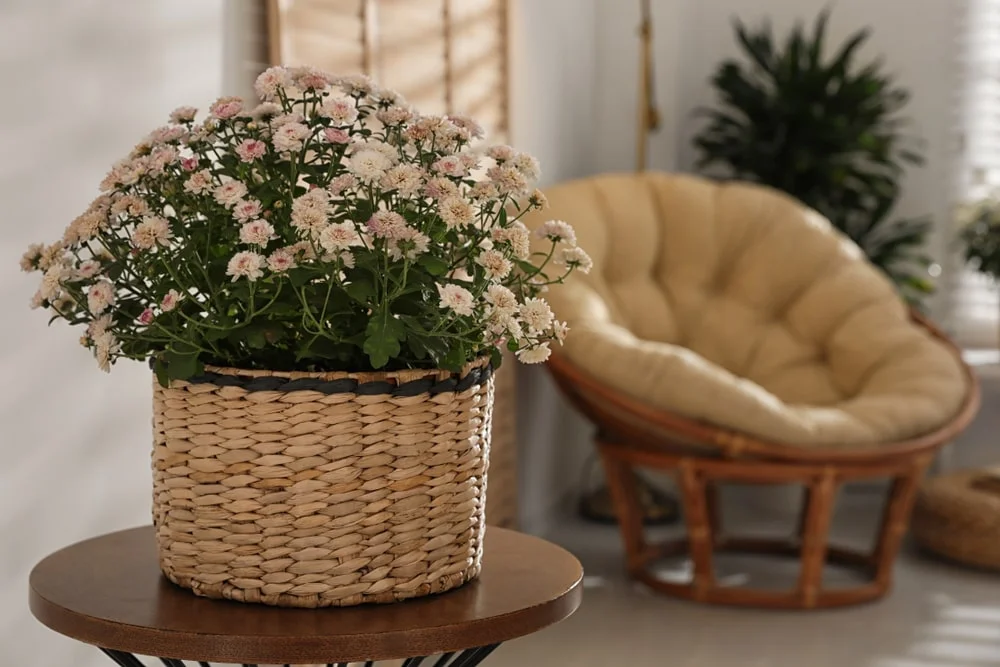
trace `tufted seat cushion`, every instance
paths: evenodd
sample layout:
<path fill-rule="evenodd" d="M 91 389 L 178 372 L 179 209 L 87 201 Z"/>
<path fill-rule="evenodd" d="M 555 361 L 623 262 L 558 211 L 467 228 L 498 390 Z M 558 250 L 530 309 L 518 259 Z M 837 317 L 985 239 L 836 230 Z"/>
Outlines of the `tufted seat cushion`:
<path fill-rule="evenodd" d="M 650 406 L 775 442 L 806 447 L 852 447 L 899 441 L 934 430 L 955 416 L 968 389 L 959 358 L 913 322 L 890 282 L 866 261 L 859 249 L 818 214 L 777 191 L 748 184 L 720 184 L 694 177 L 653 173 L 640 175 L 605 175 L 548 188 L 549 209 L 525 219 L 530 228 L 551 217 L 567 220 L 576 227 L 579 242 L 595 259 L 590 275 L 575 274 L 563 285 L 554 286 L 547 295 L 558 317 L 568 320 L 571 332 L 563 352 L 569 360 L 596 379 Z"/>

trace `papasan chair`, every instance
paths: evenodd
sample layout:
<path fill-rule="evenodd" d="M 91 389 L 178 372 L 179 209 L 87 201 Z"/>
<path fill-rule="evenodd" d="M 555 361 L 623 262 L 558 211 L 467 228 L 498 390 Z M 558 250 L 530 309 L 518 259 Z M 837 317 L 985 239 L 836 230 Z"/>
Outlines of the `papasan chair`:
<path fill-rule="evenodd" d="M 595 264 L 589 276 L 578 272 L 546 294 L 557 316 L 568 321 L 572 334 L 547 364 L 562 391 L 598 429 L 596 439 L 622 533 L 629 574 L 661 592 L 708 603 L 803 609 L 853 604 L 878 598 L 890 589 L 894 561 L 906 530 L 917 487 L 937 449 L 962 431 L 979 408 L 978 384 L 956 348 L 924 318 L 906 307 L 886 277 L 820 215 L 780 192 L 746 183 L 720 183 L 689 176 L 649 173 L 596 176 L 548 188 L 549 209 L 525 219 L 530 228 L 551 217 L 570 221 Z M 718 484 L 801 484 L 806 490 L 797 533 L 788 540 L 727 536 L 719 519 Z M 846 483 L 880 478 L 892 479 L 877 541 L 870 554 L 837 547 L 827 541 L 838 488 Z M 635 465 L 674 473 L 685 513 L 687 538 L 654 545 L 646 540 L 633 475 Z M 727 551 L 793 556 L 802 562 L 797 584 L 789 592 L 722 586 L 713 574 L 713 554 Z M 687 583 L 658 579 L 653 566 L 661 559 L 686 554 L 693 560 L 693 575 Z M 827 563 L 852 567 L 864 576 L 864 584 L 848 588 L 824 588 L 823 573 Z"/>

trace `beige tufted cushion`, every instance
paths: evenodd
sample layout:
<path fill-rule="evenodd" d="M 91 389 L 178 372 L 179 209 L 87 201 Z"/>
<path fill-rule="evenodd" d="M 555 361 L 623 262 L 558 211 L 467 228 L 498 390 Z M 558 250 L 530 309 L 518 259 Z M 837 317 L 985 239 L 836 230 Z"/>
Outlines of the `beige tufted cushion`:
<path fill-rule="evenodd" d="M 568 320 L 572 331 L 563 351 L 570 360 L 601 381 L 649 405 L 781 443 L 805 446 L 842 447 L 892 442 L 929 432 L 954 417 L 968 389 L 960 363 L 950 350 L 909 321 L 907 310 L 884 275 L 868 264 L 857 247 L 833 230 L 823 217 L 776 191 L 747 184 L 718 184 L 686 175 L 604 175 L 547 189 L 550 208 L 526 219 L 529 228 L 554 217 L 574 224 L 581 245 L 593 256 L 595 266 L 590 275 L 575 275 L 547 295 L 558 317 Z"/>

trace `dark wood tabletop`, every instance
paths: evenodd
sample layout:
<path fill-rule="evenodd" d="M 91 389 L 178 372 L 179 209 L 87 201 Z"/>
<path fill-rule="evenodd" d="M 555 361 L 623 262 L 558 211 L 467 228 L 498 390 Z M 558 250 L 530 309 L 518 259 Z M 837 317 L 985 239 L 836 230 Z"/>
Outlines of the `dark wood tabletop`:
<path fill-rule="evenodd" d="M 67 547 L 47 557 L 34 568 L 30 578 L 30 608 L 37 619 L 56 632 L 96 646 L 150 656 L 233 663 L 320 663 L 389 659 L 434 654 L 494 644 L 532 633 L 571 615 L 580 604 L 582 567 L 570 553 L 541 539 L 494 527 L 487 530 L 483 570 L 479 579 L 449 593 L 400 603 L 314 610 L 280 608 L 200 598 L 168 582 L 159 572 L 152 527 L 148 526 L 105 535 Z"/>

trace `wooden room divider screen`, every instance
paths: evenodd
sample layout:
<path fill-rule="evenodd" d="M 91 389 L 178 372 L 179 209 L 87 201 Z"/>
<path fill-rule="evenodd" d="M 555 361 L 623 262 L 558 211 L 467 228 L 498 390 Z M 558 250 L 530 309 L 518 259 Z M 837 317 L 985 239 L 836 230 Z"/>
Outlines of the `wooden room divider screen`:
<path fill-rule="evenodd" d="M 509 77 L 508 0 L 265 0 L 264 21 L 269 64 L 308 64 L 333 73 L 363 73 L 404 95 L 408 101 L 424 113 L 463 113 L 472 116 L 485 127 L 490 143 L 507 142 L 509 132 Z M 517 520 L 516 381 L 513 358 L 508 360 L 497 373 L 487 513 L 487 522 L 492 525 L 515 527 Z"/>

